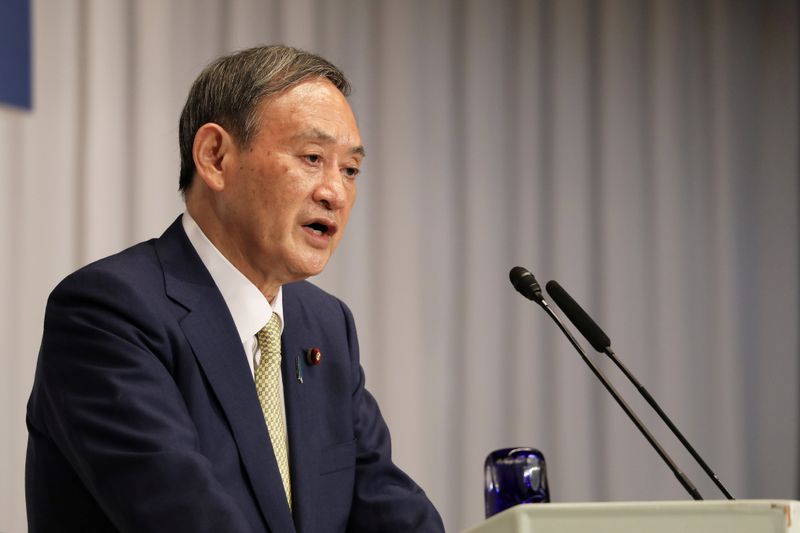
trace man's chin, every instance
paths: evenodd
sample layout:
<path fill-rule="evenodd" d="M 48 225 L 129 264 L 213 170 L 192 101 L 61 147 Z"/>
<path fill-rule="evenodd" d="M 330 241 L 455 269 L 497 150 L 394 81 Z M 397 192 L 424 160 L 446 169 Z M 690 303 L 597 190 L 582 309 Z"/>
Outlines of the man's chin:
<path fill-rule="evenodd" d="M 324 270 L 328 263 L 329 255 L 328 256 L 314 260 L 308 260 L 300 262 L 300 264 L 296 264 L 294 269 L 292 271 L 294 281 L 299 281 L 321 274 Z"/>

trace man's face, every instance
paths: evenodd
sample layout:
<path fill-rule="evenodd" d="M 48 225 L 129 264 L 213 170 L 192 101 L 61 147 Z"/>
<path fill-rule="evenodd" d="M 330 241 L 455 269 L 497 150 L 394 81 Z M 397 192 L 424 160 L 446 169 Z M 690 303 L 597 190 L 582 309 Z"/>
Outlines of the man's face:
<path fill-rule="evenodd" d="M 260 130 L 247 148 L 237 149 L 228 167 L 224 191 L 220 191 L 216 208 L 224 229 L 225 255 L 264 291 L 266 287 L 306 278 L 321 272 L 343 235 L 356 195 L 356 178 L 364 153 L 356 120 L 346 99 L 330 81 L 315 79 L 299 84 L 262 102 L 259 108 Z"/>

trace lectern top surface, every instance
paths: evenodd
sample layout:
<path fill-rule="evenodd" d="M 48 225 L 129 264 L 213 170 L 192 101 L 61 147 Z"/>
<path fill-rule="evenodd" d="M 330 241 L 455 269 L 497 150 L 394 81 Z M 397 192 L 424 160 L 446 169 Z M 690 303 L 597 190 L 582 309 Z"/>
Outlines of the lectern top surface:
<path fill-rule="evenodd" d="M 800 502 L 792 500 L 763 500 L 709 501 L 694 501 L 624 502 L 594 503 L 560 503 L 520 505 L 509 509 L 464 532 L 469 533 L 637 533 L 644 531 L 651 533 L 761 533 L 800 533 Z"/>

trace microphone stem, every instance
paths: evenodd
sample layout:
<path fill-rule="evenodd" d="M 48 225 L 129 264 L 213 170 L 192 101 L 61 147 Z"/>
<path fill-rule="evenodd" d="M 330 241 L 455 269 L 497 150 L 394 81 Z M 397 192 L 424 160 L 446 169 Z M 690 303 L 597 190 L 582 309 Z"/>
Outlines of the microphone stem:
<path fill-rule="evenodd" d="M 639 419 L 610 383 L 605 376 L 588 357 L 583 349 L 563 323 L 559 316 L 552 310 L 545 300 L 541 299 L 536 301 L 557 324 L 584 361 L 616 401 L 670 469 L 687 492 L 696 500 L 703 500 L 702 496 L 688 478 L 677 466 Z"/>
<path fill-rule="evenodd" d="M 644 386 L 642 386 L 638 380 L 616 356 L 610 346 L 605 348 L 604 352 L 614 363 L 638 390 L 643 397 L 680 441 L 729 501 L 735 499 L 722 483 L 718 477 L 697 452 L 650 394 Z"/>

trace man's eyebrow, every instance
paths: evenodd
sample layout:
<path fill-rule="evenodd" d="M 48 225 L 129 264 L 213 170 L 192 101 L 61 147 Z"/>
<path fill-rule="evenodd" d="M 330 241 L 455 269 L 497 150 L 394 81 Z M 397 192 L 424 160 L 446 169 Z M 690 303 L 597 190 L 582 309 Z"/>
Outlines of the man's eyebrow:
<path fill-rule="evenodd" d="M 316 128 L 309 131 L 300 133 L 294 137 L 294 141 L 302 141 L 309 140 L 318 141 L 326 143 L 336 143 L 336 138 L 324 131 Z M 365 158 L 366 154 L 365 148 L 361 144 L 350 149 L 350 153 L 359 155 Z"/>

